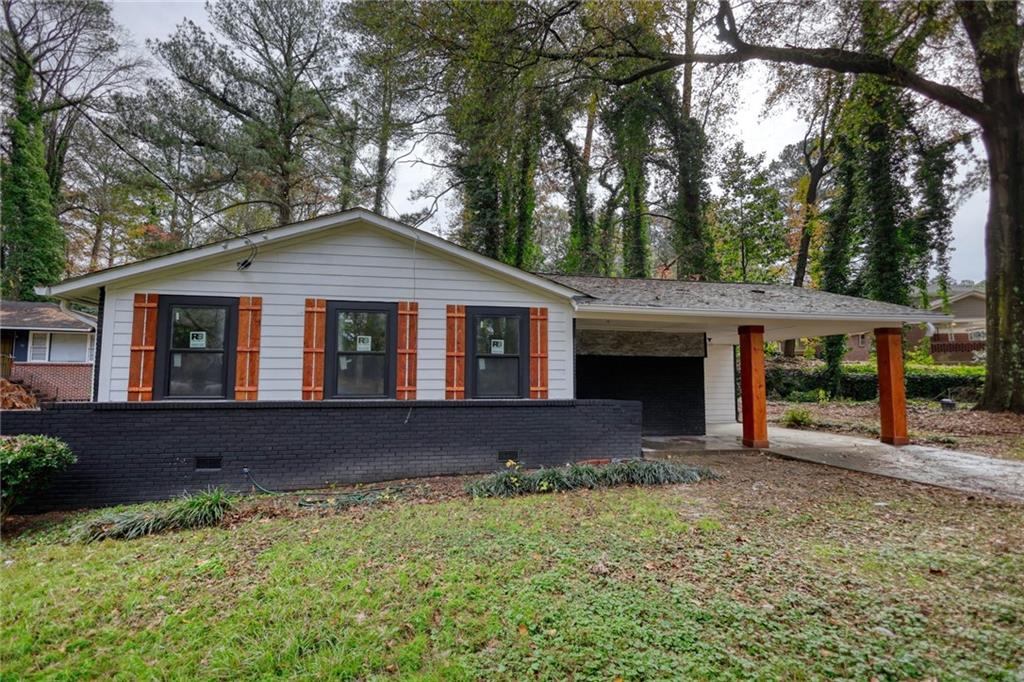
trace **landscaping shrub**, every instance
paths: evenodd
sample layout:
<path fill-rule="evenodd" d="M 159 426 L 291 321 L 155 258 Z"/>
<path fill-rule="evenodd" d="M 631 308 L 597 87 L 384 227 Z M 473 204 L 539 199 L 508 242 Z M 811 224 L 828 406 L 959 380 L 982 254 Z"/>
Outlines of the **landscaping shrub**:
<path fill-rule="evenodd" d="M 962 365 L 939 365 L 907 364 L 905 368 L 905 383 L 907 397 L 933 400 L 949 396 L 965 402 L 978 399 L 984 384 L 985 370 L 984 366 Z M 814 402 L 820 391 L 827 390 L 827 382 L 822 368 L 811 368 L 787 366 L 768 366 L 766 370 L 767 393 L 771 398 L 804 402 Z M 878 398 L 877 379 L 877 367 L 872 363 L 848 363 L 843 366 L 840 395 L 838 397 L 861 401 L 874 400 Z"/>
<path fill-rule="evenodd" d="M 787 427 L 794 428 L 804 428 L 813 425 L 814 420 L 811 414 L 808 410 L 801 408 L 789 408 L 783 415 L 780 420 L 781 424 Z"/>
<path fill-rule="evenodd" d="M 108 513 L 84 522 L 72 530 L 72 538 L 82 542 L 90 542 L 108 539 L 133 539 L 144 536 L 174 530 L 182 530 L 219 525 L 233 505 L 233 498 L 222 490 L 215 488 L 192 495 L 188 495 L 168 506 Z"/>
<path fill-rule="evenodd" d="M 218 488 L 212 488 L 206 491 L 184 497 L 171 509 L 171 523 L 176 528 L 193 528 L 218 525 L 232 506 L 233 502 L 231 496 L 223 490 Z"/>
<path fill-rule="evenodd" d="M 565 467 L 542 469 L 531 472 L 524 472 L 516 465 L 506 470 L 482 478 L 467 485 L 466 490 L 475 497 L 511 497 L 526 494 L 565 491 L 584 488 L 610 487 L 622 485 L 652 485 L 690 483 L 717 478 L 710 470 L 655 460 L 625 460 L 598 467 L 580 464 L 572 464 Z"/>
<path fill-rule="evenodd" d="M 36 492 L 44 486 L 52 475 L 63 470 L 75 462 L 76 458 L 66 443 L 59 439 L 40 435 L 18 435 L 16 436 L 0 436 L 0 513 L 5 518 L 13 507 L 26 501 Z"/>

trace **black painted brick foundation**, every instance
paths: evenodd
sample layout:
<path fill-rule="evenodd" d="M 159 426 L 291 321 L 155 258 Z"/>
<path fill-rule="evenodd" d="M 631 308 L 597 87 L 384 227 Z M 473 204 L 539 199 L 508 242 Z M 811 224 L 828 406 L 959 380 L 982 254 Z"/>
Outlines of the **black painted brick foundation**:
<path fill-rule="evenodd" d="M 285 490 L 322 487 L 334 483 L 371 482 L 422 476 L 486 472 L 503 468 L 498 451 L 517 451 L 524 467 L 555 466 L 581 459 L 638 457 L 641 445 L 641 403 L 610 400 L 472 401 L 363 402 L 93 403 L 61 404 L 38 411 L 5 411 L 0 429 L 4 435 L 30 433 L 64 438 L 78 458 L 77 463 L 57 476 L 32 504 L 30 511 L 95 506 L 163 499 L 215 485 L 240 491 L 252 488 L 242 469 L 248 467 L 254 479 L 266 488 Z M 196 471 L 196 457 L 222 457 L 221 470 Z"/>

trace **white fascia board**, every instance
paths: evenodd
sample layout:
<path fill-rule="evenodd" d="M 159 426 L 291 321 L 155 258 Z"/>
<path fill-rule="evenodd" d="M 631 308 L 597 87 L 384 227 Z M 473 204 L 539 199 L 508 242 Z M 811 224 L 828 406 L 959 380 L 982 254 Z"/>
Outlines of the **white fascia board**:
<path fill-rule="evenodd" d="M 471 263 L 481 268 L 535 289 L 539 289 L 559 298 L 570 299 L 579 295 L 577 291 L 463 248 L 432 234 L 384 217 L 363 209 L 353 209 L 343 212 L 250 234 L 140 262 L 121 266 L 74 278 L 54 285 L 37 287 L 35 291 L 39 295 L 71 300 L 77 299 L 90 290 L 116 282 L 177 266 L 196 264 L 207 259 L 247 250 L 254 246 L 270 244 L 296 237 L 310 236 L 322 231 L 361 221 L 406 239 L 426 245 L 455 259 Z"/>
<path fill-rule="evenodd" d="M 953 321 L 952 317 L 948 315 L 919 311 L 905 315 L 877 314 L 846 314 L 840 315 L 816 313 L 802 313 L 756 312 L 728 310 L 701 310 L 674 308 L 589 304 L 578 307 L 574 315 L 581 319 L 614 315 L 622 318 L 637 317 L 644 318 L 653 316 L 727 319 L 730 318 L 742 321 L 753 320 L 801 320 L 885 322 L 916 323 Z"/>
<path fill-rule="evenodd" d="M 96 332 L 94 328 L 87 329 L 73 328 L 50 328 L 35 326 L 10 326 L 4 325 L 3 330 L 39 332 L 54 333 L 70 333 L 87 334 Z"/>

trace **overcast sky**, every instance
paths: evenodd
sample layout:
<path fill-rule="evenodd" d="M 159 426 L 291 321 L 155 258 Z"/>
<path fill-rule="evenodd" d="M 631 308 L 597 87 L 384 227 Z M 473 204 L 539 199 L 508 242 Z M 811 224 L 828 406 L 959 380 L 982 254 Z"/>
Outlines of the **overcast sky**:
<path fill-rule="evenodd" d="M 803 125 L 791 111 L 780 111 L 767 118 L 760 118 L 766 94 L 758 68 L 748 70 L 740 90 L 745 103 L 736 110 L 734 134 L 743 141 L 748 153 L 764 152 L 770 160 L 787 144 L 803 138 Z M 140 50 L 145 50 L 146 39 L 164 38 L 186 17 L 201 25 L 206 25 L 204 6 L 201 1 L 133 0 L 113 1 L 114 17 L 128 32 Z M 954 239 L 950 276 L 956 280 L 970 279 L 976 281 L 984 279 L 984 228 L 987 209 L 987 192 L 979 192 L 964 202 L 956 214 L 953 225 Z M 422 207 L 423 202 L 411 202 L 408 195 L 426 180 L 429 174 L 423 166 L 417 167 L 399 166 L 395 186 L 389 198 L 392 205 L 400 212 L 409 212 Z"/>

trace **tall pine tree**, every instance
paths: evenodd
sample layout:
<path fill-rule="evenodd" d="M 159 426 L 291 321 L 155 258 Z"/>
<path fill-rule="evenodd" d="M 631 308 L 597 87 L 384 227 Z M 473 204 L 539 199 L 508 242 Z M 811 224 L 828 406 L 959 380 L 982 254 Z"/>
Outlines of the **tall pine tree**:
<path fill-rule="evenodd" d="M 13 115 L 8 118 L 9 157 L 2 167 L 3 200 L 2 205 L 3 242 L 2 251 L 2 293 L 4 297 L 23 300 L 38 300 L 33 287 L 53 283 L 59 280 L 65 269 L 65 237 L 54 214 L 53 200 L 46 170 L 46 159 L 41 116 L 31 97 L 32 85 L 31 65 L 20 61 L 15 64 L 12 75 Z"/>

